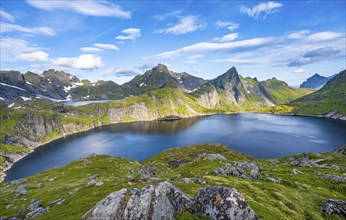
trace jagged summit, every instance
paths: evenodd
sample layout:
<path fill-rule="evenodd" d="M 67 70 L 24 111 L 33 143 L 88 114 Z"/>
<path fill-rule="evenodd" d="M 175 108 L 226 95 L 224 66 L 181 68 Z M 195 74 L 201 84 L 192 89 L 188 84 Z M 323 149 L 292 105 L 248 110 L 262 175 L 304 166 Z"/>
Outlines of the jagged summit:
<path fill-rule="evenodd" d="M 234 87 L 239 85 L 240 81 L 240 78 L 238 73 L 235 67 L 230 68 L 230 69 L 220 76 L 210 82 L 216 87 L 224 90 L 228 90 Z"/>
<path fill-rule="evenodd" d="M 223 74 L 212 80 L 207 80 L 191 75 L 187 72 L 177 73 L 168 69 L 166 65 L 161 63 L 146 71 L 144 74 L 135 76 L 132 80 L 122 85 L 117 84 L 112 81 L 106 81 L 100 80 L 92 84 L 89 80 L 81 80 L 67 72 L 52 69 L 44 71 L 42 75 L 30 72 L 23 74 L 13 71 L 0 71 L 0 77 L 1 81 L 0 88 L 0 101 L 4 101 L 9 105 L 17 101 L 29 100 L 36 98 L 42 98 L 54 100 L 72 100 L 76 101 L 87 100 L 121 99 L 129 96 L 138 95 L 157 89 L 167 87 L 177 89 L 189 93 L 197 98 L 201 106 L 208 108 L 214 108 L 215 106 L 223 108 L 231 106 L 246 107 L 252 106 L 256 107 L 288 102 L 297 97 L 298 91 L 293 90 L 284 82 L 274 79 L 259 82 L 257 79 L 253 79 L 248 77 L 244 78 L 239 75 L 236 68 L 232 67 Z M 281 93 L 288 93 L 291 95 L 283 95 L 284 99 L 280 98 Z M 282 89 L 279 95 L 275 97 L 278 89 Z"/>
<path fill-rule="evenodd" d="M 166 65 L 159 63 L 159 64 L 151 69 L 154 71 L 169 72 L 169 71 Z"/>

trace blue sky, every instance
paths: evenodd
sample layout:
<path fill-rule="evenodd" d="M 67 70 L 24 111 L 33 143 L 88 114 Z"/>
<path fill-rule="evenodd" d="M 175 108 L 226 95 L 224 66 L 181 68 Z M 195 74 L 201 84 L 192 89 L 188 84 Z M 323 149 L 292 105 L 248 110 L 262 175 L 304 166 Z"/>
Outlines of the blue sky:
<path fill-rule="evenodd" d="M 216 78 L 234 65 L 242 76 L 256 77 L 260 80 L 274 77 L 286 81 L 291 85 L 298 85 L 308 77 L 316 73 L 328 76 L 337 73 L 345 68 L 346 41 L 345 36 L 345 1 L 214 1 L 75 1 L 1 0 L 1 70 L 33 71 L 39 73 L 50 68 L 65 70 L 81 78 L 86 78 L 92 81 L 101 80 L 112 80 L 121 84 L 159 63 L 165 64 L 172 70 L 178 72 L 186 71 L 194 75 L 208 79 Z"/>

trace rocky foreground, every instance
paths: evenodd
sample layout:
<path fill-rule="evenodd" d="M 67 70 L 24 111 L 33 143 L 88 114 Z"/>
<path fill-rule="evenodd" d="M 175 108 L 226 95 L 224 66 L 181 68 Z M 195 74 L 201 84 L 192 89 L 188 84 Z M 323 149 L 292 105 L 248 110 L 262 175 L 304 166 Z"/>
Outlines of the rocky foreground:
<path fill-rule="evenodd" d="M 169 149 L 141 163 L 130 159 L 100 155 L 91 155 L 62 167 L 43 172 L 26 178 L 0 184 L 1 193 L 0 204 L 0 219 L 81 219 L 85 220 L 114 219 L 299 219 L 344 219 L 346 215 L 346 164 L 345 147 L 341 147 L 333 153 L 306 153 L 289 157 L 268 160 L 258 159 L 232 151 L 227 147 L 215 144 L 202 144 L 181 148 Z"/>

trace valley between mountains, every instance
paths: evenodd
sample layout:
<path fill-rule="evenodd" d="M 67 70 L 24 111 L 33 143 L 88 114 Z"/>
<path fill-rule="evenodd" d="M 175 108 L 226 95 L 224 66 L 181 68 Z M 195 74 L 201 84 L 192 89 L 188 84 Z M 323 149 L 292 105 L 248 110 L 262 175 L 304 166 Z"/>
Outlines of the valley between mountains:
<path fill-rule="evenodd" d="M 206 80 L 195 77 L 187 73 L 177 73 L 170 71 L 164 64 L 158 64 L 157 66 L 136 77 L 131 81 L 120 86 L 111 81 L 99 81 L 93 84 L 86 80 L 80 80 L 70 74 L 60 71 L 49 70 L 40 75 L 29 72 L 23 74 L 12 71 L 4 71 L 0 73 L 1 82 L 0 87 L 0 115 L 2 123 L 0 138 L 0 160 L 2 173 L 16 161 L 33 151 L 36 147 L 55 139 L 73 133 L 108 124 L 123 122 L 156 120 L 170 116 L 187 117 L 212 114 L 221 114 L 245 111 L 265 112 L 277 114 L 299 114 L 323 116 L 341 119 L 345 119 L 346 88 L 345 83 L 346 74 L 345 70 L 338 74 L 319 90 L 292 88 L 286 83 L 275 78 L 260 82 L 255 78 L 245 78 L 239 75 L 235 67 L 233 67 L 218 77 L 212 80 Z M 76 107 L 63 105 L 55 100 L 74 100 L 117 99 L 113 101 L 104 103 L 97 103 Z"/>

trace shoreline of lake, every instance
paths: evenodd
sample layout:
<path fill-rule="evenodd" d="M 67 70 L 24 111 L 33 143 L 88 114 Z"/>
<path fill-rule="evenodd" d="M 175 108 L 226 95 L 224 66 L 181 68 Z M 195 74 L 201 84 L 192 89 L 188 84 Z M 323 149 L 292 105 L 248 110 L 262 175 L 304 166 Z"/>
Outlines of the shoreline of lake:
<path fill-rule="evenodd" d="M 70 136 L 74 134 L 81 133 L 97 128 L 102 128 L 100 127 L 111 125 L 122 124 L 122 123 L 117 122 L 119 123 L 115 123 L 105 124 L 101 126 L 97 126 L 87 129 L 76 132 L 72 132 L 72 133 L 55 137 L 51 140 L 47 142 L 39 144 L 29 153 L 24 155 L 17 160 L 8 167 L 3 172 L 4 174 L 2 182 L 4 180 L 6 176 L 6 172 L 10 169 L 11 169 L 13 165 L 22 159 L 31 154 L 36 150 L 43 146 L 52 142 L 53 141 L 57 140 Z M 140 121 L 132 121 L 135 122 L 153 122 L 158 120 L 142 120 Z M 194 116 L 190 117 L 185 117 L 185 119 L 190 118 L 197 117 L 199 116 Z M 273 115 L 275 114 L 262 113 L 265 114 L 269 115 Z M 231 114 L 219 114 L 222 115 L 233 115 Z M 286 115 L 275 115 L 278 116 L 288 116 Z M 129 123 L 127 122 L 123 122 L 123 124 L 127 124 Z M 240 115 L 242 113 L 248 113 L 246 112 L 240 112 Z M 218 115 L 216 114 L 208 114 L 211 115 Z M 202 117 L 208 115 L 201 115 Z M 239 113 L 232 113 L 235 114 L 239 114 Z M 311 116 L 307 116 L 307 117 L 311 117 Z M 312 117 L 316 117 L 314 116 L 312 116 Z M 288 115 L 291 116 L 293 115 Z M 322 117 L 317 117 L 320 118 Z M 337 147 L 339 146 L 334 146 Z"/>

